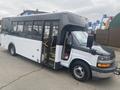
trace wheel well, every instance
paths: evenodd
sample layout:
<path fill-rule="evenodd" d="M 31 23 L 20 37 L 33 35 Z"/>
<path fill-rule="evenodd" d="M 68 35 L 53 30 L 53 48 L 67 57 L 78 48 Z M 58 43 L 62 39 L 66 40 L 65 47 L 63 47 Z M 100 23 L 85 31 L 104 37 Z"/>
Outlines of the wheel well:
<path fill-rule="evenodd" d="M 70 64 L 69 68 L 70 67 L 71 70 L 72 65 L 77 61 L 83 62 L 87 64 L 89 67 L 91 71 L 91 68 L 89 64 L 84 60 L 80 59 L 74 59 Z"/>
<path fill-rule="evenodd" d="M 73 66 L 75 62 L 80 62 L 78 61 L 85 63 L 88 67 L 87 71 L 89 68 L 90 75 L 88 79 L 91 79 L 92 77 L 92 71 L 90 66 L 85 60 L 79 59 L 74 59 L 70 64 L 70 68 L 69 69 L 72 74 L 73 67 L 71 66 Z"/>

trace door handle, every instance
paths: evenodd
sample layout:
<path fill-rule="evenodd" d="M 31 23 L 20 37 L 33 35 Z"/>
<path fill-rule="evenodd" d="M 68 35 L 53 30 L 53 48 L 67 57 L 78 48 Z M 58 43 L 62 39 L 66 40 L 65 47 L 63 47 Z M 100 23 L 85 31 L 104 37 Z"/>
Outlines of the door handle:
<path fill-rule="evenodd" d="M 36 50 L 39 51 L 39 49 Z"/>

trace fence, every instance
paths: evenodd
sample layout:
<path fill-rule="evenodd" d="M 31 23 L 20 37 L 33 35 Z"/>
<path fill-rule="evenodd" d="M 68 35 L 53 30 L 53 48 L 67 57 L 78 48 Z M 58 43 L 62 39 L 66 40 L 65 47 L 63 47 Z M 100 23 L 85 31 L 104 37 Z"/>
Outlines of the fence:
<path fill-rule="evenodd" d="M 119 47 L 120 49 L 120 28 L 115 28 L 117 29 L 107 30 L 97 30 L 96 35 L 96 41 L 101 44 L 107 45 L 115 47 Z"/>

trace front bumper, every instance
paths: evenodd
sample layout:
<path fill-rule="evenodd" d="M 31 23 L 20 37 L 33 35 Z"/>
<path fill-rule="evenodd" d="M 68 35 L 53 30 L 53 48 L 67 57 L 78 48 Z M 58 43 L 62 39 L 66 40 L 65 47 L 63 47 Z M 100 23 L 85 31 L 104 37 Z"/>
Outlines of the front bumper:
<path fill-rule="evenodd" d="M 92 66 L 91 65 L 92 75 L 93 77 L 102 78 L 108 78 L 113 76 L 115 69 L 116 71 L 116 66 L 113 66 L 109 68 L 103 69 L 105 68 L 99 68 Z"/>

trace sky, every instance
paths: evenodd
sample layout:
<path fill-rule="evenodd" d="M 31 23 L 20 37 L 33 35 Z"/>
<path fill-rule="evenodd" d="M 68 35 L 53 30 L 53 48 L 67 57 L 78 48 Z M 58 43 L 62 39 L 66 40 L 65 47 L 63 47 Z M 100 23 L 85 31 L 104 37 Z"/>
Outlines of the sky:
<path fill-rule="evenodd" d="M 0 18 L 4 17 L 13 16 L 19 15 L 23 10 L 29 10 L 27 9 L 35 10 L 37 9 L 41 11 L 54 12 L 60 12 L 67 11 L 75 13 L 81 16 L 87 17 L 90 20 L 96 20 L 101 18 L 103 14 L 107 14 L 108 15 L 113 16 L 120 12 L 120 0 L 0 0 Z"/>

